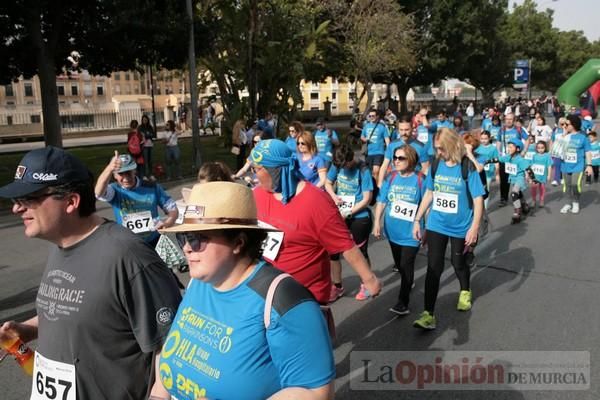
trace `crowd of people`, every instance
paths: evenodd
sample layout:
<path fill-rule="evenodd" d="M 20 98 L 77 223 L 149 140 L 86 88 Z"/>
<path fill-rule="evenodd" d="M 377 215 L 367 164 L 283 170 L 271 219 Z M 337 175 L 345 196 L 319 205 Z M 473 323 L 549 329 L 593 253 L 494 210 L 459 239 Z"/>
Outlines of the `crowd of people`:
<path fill-rule="evenodd" d="M 569 198 L 560 213 L 579 213 L 583 178 L 597 183 L 600 154 L 597 136 L 586 115 L 568 114 L 553 129 L 539 113 L 527 127 L 516 115 L 489 108 L 479 129 L 468 129 L 459 115 L 450 119 L 443 109 L 431 120 L 427 108 L 411 116 L 384 115 L 370 109 L 360 131 L 360 152 L 320 119 L 311 133 L 299 122 L 290 122 L 285 140 L 276 139 L 269 117 L 250 126 L 239 120 L 233 130 L 238 172 L 232 173 L 224 163 L 206 163 L 199 171 L 197 183 L 176 201 L 148 174 L 151 169 L 153 131 L 146 117 L 139 126 L 133 120 L 131 137 L 137 137 L 139 150 L 128 145 L 129 154 L 115 153 L 96 181 L 80 160 L 66 151 L 50 146 L 27 153 L 16 168 L 14 182 L 0 188 L 0 197 L 13 199 L 13 212 L 23 220 L 26 236 L 53 243 L 36 301 L 37 316 L 26 321 L 5 321 L 0 327 L 0 342 L 16 336 L 26 343 L 37 339 L 34 374 L 40 399 L 52 392 L 67 399 L 131 398 L 136 399 L 332 399 L 335 374 L 332 344 L 336 336 L 332 304 L 350 290 L 358 302 L 379 296 L 383 286 L 372 270 L 368 244 L 371 236 L 388 240 L 395 270 L 402 277 L 398 297 L 388 310 L 401 318 L 409 314 L 417 252 L 426 246 L 427 260 L 423 309 L 413 323 L 417 329 L 434 330 L 439 316 L 435 311 L 447 246 L 460 288 L 456 298 L 456 310 L 469 312 L 473 299 L 470 277 L 476 247 L 486 224 L 492 181 L 499 182 L 499 206 L 513 204 L 512 222 L 517 223 L 536 207 L 545 207 L 546 182 L 562 186 Z M 170 255 L 163 252 L 166 241 L 185 256 L 191 282 L 185 288 L 170 269 Z M 342 286 L 342 256 L 361 281 L 354 288 Z M 96 199 L 112 204 L 115 222 L 97 216 Z M 166 141 L 177 146 L 176 137 L 166 136 Z"/>

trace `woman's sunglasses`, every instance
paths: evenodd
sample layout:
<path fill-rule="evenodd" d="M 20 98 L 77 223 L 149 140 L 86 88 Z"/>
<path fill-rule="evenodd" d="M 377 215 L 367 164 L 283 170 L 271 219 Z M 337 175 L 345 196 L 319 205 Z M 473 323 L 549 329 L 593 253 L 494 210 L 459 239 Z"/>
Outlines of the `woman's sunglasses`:
<path fill-rule="evenodd" d="M 210 239 L 210 238 L 197 232 L 181 232 L 176 234 L 176 239 L 182 250 L 187 242 L 192 250 L 192 251 L 196 252 L 203 251 Z"/>
<path fill-rule="evenodd" d="M 407 159 L 407 157 L 403 156 L 393 156 L 393 160 L 396 161 L 406 161 Z"/>

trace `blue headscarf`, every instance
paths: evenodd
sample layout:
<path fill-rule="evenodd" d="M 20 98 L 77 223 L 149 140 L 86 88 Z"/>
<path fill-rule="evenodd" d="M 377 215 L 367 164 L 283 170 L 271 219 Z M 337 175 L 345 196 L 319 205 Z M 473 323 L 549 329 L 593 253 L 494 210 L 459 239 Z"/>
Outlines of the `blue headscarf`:
<path fill-rule="evenodd" d="M 269 140 L 261 140 L 253 149 L 250 155 L 250 159 L 253 164 L 264 167 L 270 173 L 273 183 L 273 191 L 282 195 L 282 203 L 286 205 L 295 194 L 300 177 L 298 162 L 290 149 L 282 140 L 275 139 Z"/>

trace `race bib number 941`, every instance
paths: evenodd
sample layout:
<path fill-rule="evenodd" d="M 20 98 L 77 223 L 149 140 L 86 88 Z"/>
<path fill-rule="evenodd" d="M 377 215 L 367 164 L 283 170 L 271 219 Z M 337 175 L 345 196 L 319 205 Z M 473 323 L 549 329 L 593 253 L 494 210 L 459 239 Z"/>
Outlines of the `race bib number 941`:
<path fill-rule="evenodd" d="M 444 213 L 453 214 L 458 214 L 458 194 L 434 191 L 433 196 L 433 210 Z"/>
<path fill-rule="evenodd" d="M 76 400 L 76 383 L 75 366 L 70 364 L 54 361 L 46 358 L 37 352 L 35 353 L 34 370 L 32 384 L 32 388 L 30 400 Z"/>
<path fill-rule="evenodd" d="M 417 204 L 410 203 L 402 200 L 398 200 L 391 204 L 389 215 L 391 217 L 403 220 L 410 222 L 413 222 L 417 212 Z"/>

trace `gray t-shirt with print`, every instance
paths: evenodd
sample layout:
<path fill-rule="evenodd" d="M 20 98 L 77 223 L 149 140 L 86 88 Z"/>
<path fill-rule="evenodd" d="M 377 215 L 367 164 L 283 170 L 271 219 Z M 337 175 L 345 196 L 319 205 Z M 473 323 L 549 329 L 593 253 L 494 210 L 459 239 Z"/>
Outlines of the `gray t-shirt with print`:
<path fill-rule="evenodd" d="M 159 351 L 181 300 L 181 296 L 173 277 L 155 251 L 135 235 L 115 223 L 106 221 L 87 238 L 68 248 L 55 247 L 51 250 L 36 299 L 37 312 L 39 319 L 38 352 L 45 358 L 75 366 L 77 399 L 145 399 L 151 379 L 151 369 L 154 352 Z M 67 384 L 56 386 L 58 391 L 64 391 Z M 47 378 L 41 376 L 42 387 L 47 383 Z M 54 389 L 43 387 L 46 392 Z M 60 392 L 56 398 L 63 398 Z"/>

